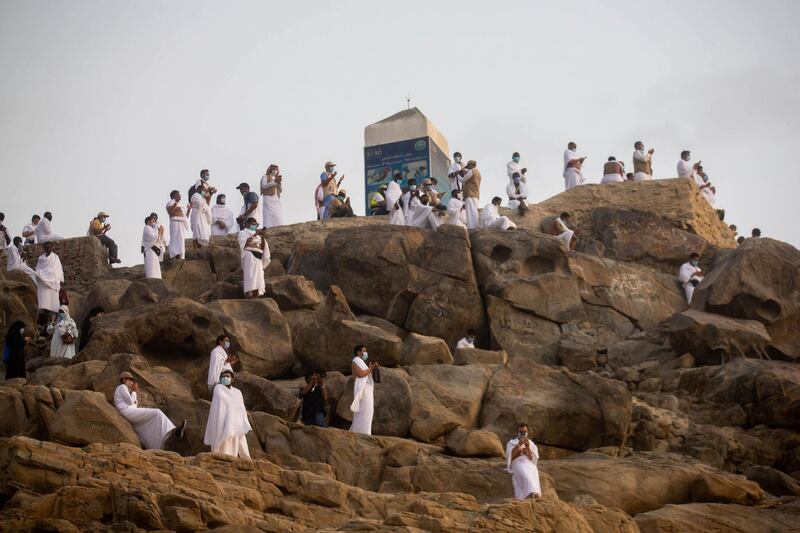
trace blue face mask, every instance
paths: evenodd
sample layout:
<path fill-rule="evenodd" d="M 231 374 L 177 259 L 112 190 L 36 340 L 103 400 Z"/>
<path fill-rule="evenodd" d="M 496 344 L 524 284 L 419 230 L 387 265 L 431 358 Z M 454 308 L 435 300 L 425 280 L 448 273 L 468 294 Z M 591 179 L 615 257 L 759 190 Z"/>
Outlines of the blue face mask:
<path fill-rule="evenodd" d="M 258 227 L 257 225 L 251 225 L 250 224 L 249 229 L 254 232 L 257 231 Z"/>
<path fill-rule="evenodd" d="M 334 166 L 333 166 L 329 168 L 329 172 L 332 173 L 336 171 L 336 167 Z"/>
<path fill-rule="evenodd" d="M 230 342 L 228 341 L 224 341 L 223 345 L 225 350 L 231 349 L 230 348 Z"/>
<path fill-rule="evenodd" d="M 219 382 L 225 386 L 230 386 L 232 382 L 232 381 L 231 377 L 227 376 L 223 376 Z"/>
<path fill-rule="evenodd" d="M 520 159 L 520 157 L 516 156 L 512 158 L 513 162 L 518 163 L 519 163 Z"/>
<path fill-rule="evenodd" d="M 695 267 L 698 266 L 699 262 L 698 260 L 694 260 L 694 259 L 690 261 L 690 264 Z"/>
<path fill-rule="evenodd" d="M 365 352 L 362 352 L 361 356 L 364 361 L 368 360 L 368 357 L 369 355 L 367 351 L 363 351 Z"/>

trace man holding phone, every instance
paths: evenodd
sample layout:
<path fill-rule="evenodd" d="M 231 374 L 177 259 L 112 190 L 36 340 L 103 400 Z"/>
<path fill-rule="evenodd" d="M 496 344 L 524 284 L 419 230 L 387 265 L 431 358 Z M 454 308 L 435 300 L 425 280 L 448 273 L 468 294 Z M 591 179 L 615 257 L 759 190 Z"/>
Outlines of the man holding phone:
<path fill-rule="evenodd" d="M 541 498 L 541 489 L 537 465 L 539 457 L 538 448 L 528 437 L 528 427 L 526 423 L 519 423 L 517 427 L 518 432 L 516 437 L 511 439 L 506 445 L 507 471 L 512 474 L 512 482 L 516 499 Z"/>

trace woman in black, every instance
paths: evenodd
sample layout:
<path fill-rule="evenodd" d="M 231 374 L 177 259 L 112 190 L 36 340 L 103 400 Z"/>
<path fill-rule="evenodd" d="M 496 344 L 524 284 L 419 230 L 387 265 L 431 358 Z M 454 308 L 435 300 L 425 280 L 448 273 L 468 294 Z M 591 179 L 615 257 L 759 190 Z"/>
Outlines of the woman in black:
<path fill-rule="evenodd" d="M 8 329 L 5 340 L 5 344 L 9 352 L 9 359 L 6 365 L 6 370 L 5 379 L 22 378 L 26 377 L 24 350 L 25 346 L 29 339 L 24 336 L 24 323 L 20 321 L 15 321 Z"/>

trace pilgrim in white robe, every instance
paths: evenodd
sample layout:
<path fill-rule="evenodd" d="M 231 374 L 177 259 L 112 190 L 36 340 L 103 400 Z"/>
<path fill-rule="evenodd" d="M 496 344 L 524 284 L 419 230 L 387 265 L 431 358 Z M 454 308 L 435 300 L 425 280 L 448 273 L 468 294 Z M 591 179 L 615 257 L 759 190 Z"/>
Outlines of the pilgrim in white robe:
<path fill-rule="evenodd" d="M 502 230 L 515 229 L 517 225 L 507 217 L 500 215 L 497 206 L 490 202 L 483 209 L 481 215 L 481 226 L 485 229 L 498 229 Z"/>
<path fill-rule="evenodd" d="M 280 195 L 281 193 L 281 185 L 275 182 L 273 177 L 265 174 L 261 179 L 261 190 L 272 190 L 277 189 L 273 195 L 262 194 L 263 226 L 267 228 L 277 227 L 283 225 L 282 207 Z"/>
<path fill-rule="evenodd" d="M 409 207 L 409 211 L 406 215 L 406 225 L 426 229 L 436 229 L 440 224 L 438 218 L 433 212 L 433 207 L 429 205 L 423 205 L 417 198 L 413 198 L 410 202 Z"/>
<path fill-rule="evenodd" d="M 463 190 L 463 177 L 458 174 L 465 166 L 461 163 L 453 162 L 448 170 L 448 178 L 452 174 L 456 174 L 454 178 L 449 178 L 451 185 L 451 190 Z"/>
<path fill-rule="evenodd" d="M 374 381 L 371 373 L 364 377 L 356 377 L 354 384 L 354 398 L 350 408 L 353 413 L 353 418 L 350 430 L 352 432 L 371 435 L 372 422 L 374 411 Z M 368 370 L 369 368 L 366 362 L 360 357 L 355 357 L 352 362 L 362 370 Z"/>
<path fill-rule="evenodd" d="M 61 310 L 65 312 L 64 319 L 59 315 L 55 322 L 50 322 L 47 326 L 46 330 L 48 334 L 52 335 L 51 342 L 50 357 L 71 359 L 75 356 L 78 343 L 79 331 L 75 322 L 70 316 L 68 306 L 61 306 Z M 72 343 L 68 343 L 64 342 L 64 335 L 70 335 L 73 339 Z"/>
<path fill-rule="evenodd" d="M 211 210 L 204 197 L 200 193 L 196 192 L 191 199 L 191 208 L 190 220 L 193 237 L 200 245 L 207 246 L 209 242 L 211 231 Z"/>
<path fill-rule="evenodd" d="M 41 243 L 55 241 L 64 239 L 65 238 L 54 233 L 51 221 L 43 217 L 35 228 L 36 243 Z"/>
<path fill-rule="evenodd" d="M 391 181 L 387 184 L 386 197 L 386 207 L 389 213 L 389 223 L 395 225 L 405 225 L 405 215 L 402 209 L 397 206 L 402 194 L 402 191 L 398 183 Z"/>
<path fill-rule="evenodd" d="M 464 200 L 465 210 L 465 222 L 468 229 L 478 229 L 480 226 L 478 199 L 473 197 L 469 197 Z"/>
<path fill-rule="evenodd" d="M 469 342 L 469 341 L 466 336 L 465 338 L 460 339 L 457 344 L 456 347 L 457 349 L 462 348 L 475 348 L 474 343 Z"/>
<path fill-rule="evenodd" d="M 16 246 L 12 244 L 5 249 L 7 261 L 7 272 L 20 271 L 28 275 L 36 286 L 37 284 L 36 272 L 24 263 L 21 258 L 20 253 Z"/>
<path fill-rule="evenodd" d="M 190 229 L 189 222 L 185 214 L 180 216 L 171 216 L 169 226 L 170 230 L 169 245 L 168 249 L 170 257 L 176 257 L 180 259 L 185 259 L 185 240 Z M 174 200 L 170 200 L 166 206 L 168 211 L 178 203 Z"/>
<path fill-rule="evenodd" d="M 245 228 L 238 233 L 237 238 L 240 250 L 243 275 L 243 290 L 245 295 L 257 289 L 259 296 L 265 294 L 265 288 L 264 269 L 268 266 L 271 261 L 271 257 L 268 243 L 266 243 L 263 252 L 258 245 L 260 244 L 262 237 L 249 229 Z M 256 234 L 256 241 L 248 247 L 246 247 L 247 240 Z M 263 254 L 259 260 L 252 252 Z"/>
<path fill-rule="evenodd" d="M 692 266 L 691 262 L 685 262 L 680 268 L 678 278 L 684 289 L 688 305 L 691 303 L 695 286 L 692 282 L 701 282 L 704 276 L 695 274 L 699 267 Z"/>
<path fill-rule="evenodd" d="M 570 245 L 574 235 L 574 231 L 569 229 L 559 216 L 555 221 L 558 226 L 560 233 L 556 237 L 564 243 L 568 250 L 570 249 Z"/>
<path fill-rule="evenodd" d="M 315 209 L 318 215 L 317 220 L 323 220 L 324 216 L 325 209 L 324 202 L 324 188 L 322 184 L 321 184 L 316 187 L 314 195 L 315 201 Z"/>
<path fill-rule="evenodd" d="M 225 454 L 237 457 L 250 458 L 246 435 L 251 429 L 241 391 L 234 387 L 228 387 L 220 383 L 213 388 L 212 401 L 203 442 L 211 448 L 212 452 Z"/>
<path fill-rule="evenodd" d="M 682 177 L 686 178 L 691 177 L 695 174 L 695 169 L 691 162 L 680 159 L 677 164 L 677 173 L 678 177 Z"/>
<path fill-rule="evenodd" d="M 160 409 L 138 407 L 137 392 L 131 392 L 126 385 L 120 384 L 114 391 L 114 405 L 123 417 L 131 423 L 139 438 L 142 445 L 145 449 L 161 449 L 167 434 L 176 427 Z"/>
<path fill-rule="evenodd" d="M 31 244 L 36 244 L 36 225 L 31 222 L 27 224 L 23 227 L 22 234 L 24 241 L 24 245 Z"/>
<path fill-rule="evenodd" d="M 161 272 L 160 259 L 164 252 L 162 244 L 158 237 L 158 229 L 149 225 L 145 225 L 143 231 L 142 241 L 141 245 L 144 250 L 144 270 L 145 278 L 161 279 Z M 159 249 L 161 254 L 157 254 L 153 248 Z"/>
<path fill-rule="evenodd" d="M 506 192 L 509 199 L 508 202 L 507 207 L 513 209 L 518 209 L 521 202 L 515 198 L 521 196 L 525 199 L 527 196 L 527 187 L 525 183 L 521 181 L 518 186 L 511 181 L 506 188 Z"/>
<path fill-rule="evenodd" d="M 446 223 L 449 224 L 461 226 L 466 228 L 466 214 L 463 208 L 464 204 L 463 201 L 457 198 L 451 198 L 447 205 L 447 216 Z"/>
<path fill-rule="evenodd" d="M 700 174 L 695 174 L 694 177 L 695 182 L 701 194 L 708 202 L 713 207 L 715 203 L 715 194 L 713 190 L 709 186 L 705 186 L 706 182 L 704 178 Z"/>
<path fill-rule="evenodd" d="M 519 163 L 513 162 L 513 160 L 507 163 L 507 174 L 510 182 L 513 180 L 513 174 L 517 172 L 520 176 L 521 183 L 526 183 L 526 176 L 522 172 L 522 165 Z"/>
<path fill-rule="evenodd" d="M 512 461 L 512 453 L 515 447 L 519 446 L 519 438 L 513 438 L 506 445 L 507 471 L 512 474 L 512 483 L 515 495 L 515 499 L 526 499 L 532 495 L 541 496 L 541 490 L 538 469 L 537 465 L 539 457 L 538 449 L 533 441 L 529 441 L 533 457 L 532 461 L 527 455 L 522 454 Z"/>
<path fill-rule="evenodd" d="M 568 163 L 572 160 L 579 159 L 575 151 L 567 149 L 564 153 L 564 159 L 563 176 L 565 180 L 565 190 L 568 190 L 576 186 L 583 184 L 585 180 L 581 169 L 577 167 L 570 167 Z"/>
<path fill-rule="evenodd" d="M 224 236 L 229 234 L 233 231 L 236 224 L 235 216 L 232 210 L 225 205 L 216 204 L 211 209 L 212 218 L 211 235 L 214 236 Z M 218 226 L 218 222 L 223 224 L 224 228 Z"/>
<path fill-rule="evenodd" d="M 64 276 L 62 266 L 59 257 L 55 252 L 51 252 L 48 256 L 45 252 L 38 258 L 35 271 L 38 282 L 37 285 L 37 298 L 39 310 L 46 310 L 57 313 L 60 307 L 59 294 L 61 284 L 64 280 Z"/>
<path fill-rule="evenodd" d="M 220 381 L 220 375 L 224 370 L 228 370 L 232 372 L 232 367 L 227 361 L 228 355 L 225 350 L 221 345 L 217 345 L 210 353 L 209 369 L 207 378 L 207 382 L 210 393 Z"/>

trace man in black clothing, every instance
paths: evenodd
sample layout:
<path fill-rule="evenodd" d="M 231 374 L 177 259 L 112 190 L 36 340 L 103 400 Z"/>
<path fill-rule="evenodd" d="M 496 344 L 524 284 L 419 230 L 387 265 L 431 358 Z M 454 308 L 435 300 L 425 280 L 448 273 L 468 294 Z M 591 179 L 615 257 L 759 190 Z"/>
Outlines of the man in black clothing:
<path fill-rule="evenodd" d="M 324 382 L 325 372 L 320 370 L 316 369 L 314 371 L 307 374 L 305 378 L 306 384 L 300 388 L 300 396 L 302 400 L 301 419 L 304 424 L 322 427 L 327 427 L 326 416 L 326 405 L 328 398 L 328 392 Z"/>

